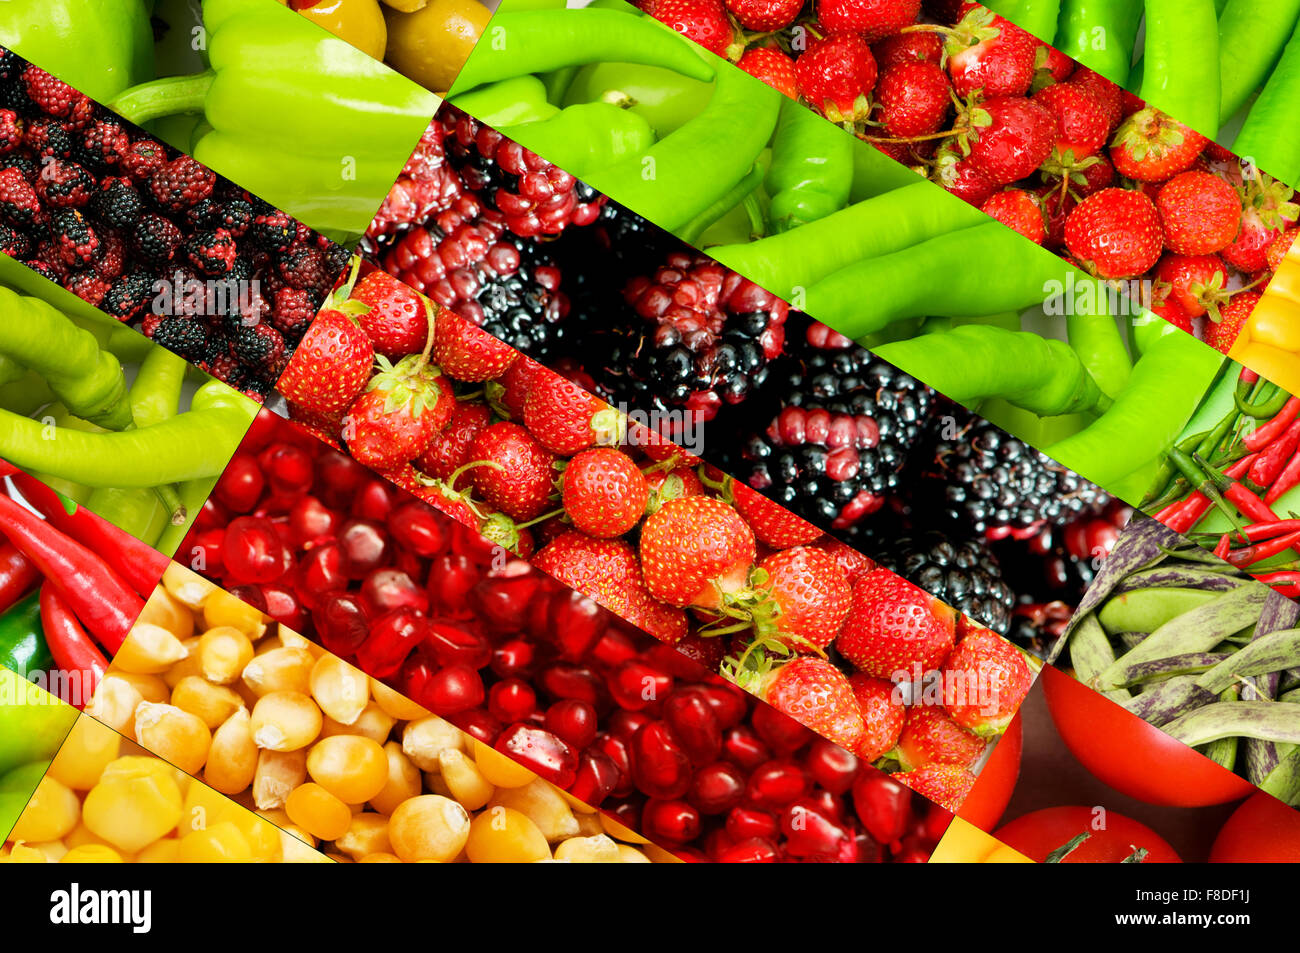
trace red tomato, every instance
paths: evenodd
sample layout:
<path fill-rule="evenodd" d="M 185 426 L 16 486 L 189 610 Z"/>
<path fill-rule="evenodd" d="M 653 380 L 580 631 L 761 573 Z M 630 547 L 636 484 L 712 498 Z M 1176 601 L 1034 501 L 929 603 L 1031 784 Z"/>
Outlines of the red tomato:
<path fill-rule="evenodd" d="M 1209 861 L 1213 863 L 1251 862 L 1256 863 L 1300 863 L 1300 813 L 1268 794 L 1258 792 L 1242 804 L 1229 818 L 1219 832 L 1210 853 Z"/>
<path fill-rule="evenodd" d="M 1148 803 L 1167 806 L 1196 807 L 1229 802 L 1249 795 L 1254 789 L 1252 785 L 1114 703 L 1092 689 L 1049 665 L 1042 674 L 1045 695 L 1051 715 L 1063 742 L 1086 769 L 1115 790 Z"/>
<path fill-rule="evenodd" d="M 1022 732 L 1020 718 L 1018 713 L 1011 722 L 981 771 L 975 784 L 958 810 L 958 816 L 987 832 L 996 826 L 1012 796 L 1019 774 L 1022 747 Z"/>
<path fill-rule="evenodd" d="M 1044 863 L 1048 855 L 1082 833 L 1088 833 L 1090 837 L 1064 858 L 1064 863 L 1119 863 L 1140 847 L 1149 851 L 1143 863 L 1181 863 L 1181 859 L 1166 841 L 1145 825 L 1116 813 L 1085 806 L 1069 806 L 1043 809 L 1020 817 L 994 832 L 994 837 L 1037 862 Z"/>

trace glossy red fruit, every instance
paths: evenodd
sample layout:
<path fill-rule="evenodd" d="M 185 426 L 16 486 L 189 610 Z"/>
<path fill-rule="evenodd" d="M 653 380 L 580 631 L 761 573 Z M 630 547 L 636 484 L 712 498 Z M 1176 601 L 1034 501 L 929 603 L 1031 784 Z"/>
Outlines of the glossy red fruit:
<path fill-rule="evenodd" d="M 509 723 L 526 719 L 536 708 L 537 700 L 535 692 L 527 682 L 512 677 L 493 684 L 488 693 L 488 705 L 490 713 L 502 722 Z"/>
<path fill-rule="evenodd" d="M 646 835 L 654 840 L 661 840 L 671 844 L 683 844 L 695 839 L 700 833 L 700 814 L 690 803 L 678 799 L 670 800 L 650 799 L 644 806 L 642 816 L 642 828 Z"/>
<path fill-rule="evenodd" d="M 522 723 L 517 723 L 508 727 L 496 741 L 494 747 L 535 772 L 544 779 L 562 788 L 568 788 L 576 778 L 578 766 L 578 755 L 569 745 L 549 731 Z"/>
<path fill-rule="evenodd" d="M 899 840 L 905 833 L 911 821 L 911 806 L 912 792 L 886 775 L 873 769 L 865 772 L 856 779 L 852 787 L 852 799 L 858 819 L 877 842 L 887 845 Z"/>
<path fill-rule="evenodd" d="M 824 739 L 818 738 L 813 741 L 804 760 L 805 770 L 816 784 L 832 794 L 841 795 L 849 790 L 859 771 L 860 765 L 859 759 L 852 753 Z"/>
<path fill-rule="evenodd" d="M 721 730 L 712 708 L 701 692 L 689 687 L 671 692 L 664 700 L 661 715 L 668 723 L 692 762 L 697 765 L 709 764 L 719 757 L 722 744 Z"/>
<path fill-rule="evenodd" d="M 689 758 L 665 721 L 653 720 L 637 730 L 629 745 L 629 752 L 632 764 L 632 777 L 638 789 L 650 797 L 668 800 L 683 797 L 690 788 L 692 772 Z"/>
<path fill-rule="evenodd" d="M 753 728 L 747 725 L 739 725 L 723 733 L 723 757 L 747 773 L 771 758 L 772 752 Z"/>
<path fill-rule="evenodd" d="M 746 802 L 761 809 L 774 811 L 782 808 L 810 792 L 811 786 L 810 779 L 798 762 L 789 759 L 779 758 L 764 763 L 754 770 L 748 780 L 746 790 Z"/>
<path fill-rule="evenodd" d="M 702 814 L 712 815 L 725 813 L 740 803 L 744 795 L 746 784 L 745 775 L 733 764 L 724 761 L 720 761 L 703 767 L 696 771 L 692 780 L 688 797 L 692 804 L 696 806 Z"/>
<path fill-rule="evenodd" d="M 561 699 L 550 706 L 545 713 L 544 727 L 576 749 L 586 749 L 595 739 L 600 724 L 595 707 L 587 702 L 575 699 Z"/>
<path fill-rule="evenodd" d="M 771 812 L 751 807 L 739 806 L 729 810 L 725 823 L 725 830 L 736 842 L 754 837 L 774 839 L 780 830 L 776 816 Z"/>
<path fill-rule="evenodd" d="M 428 635 L 429 622 L 410 609 L 402 608 L 388 613 L 373 622 L 367 639 L 356 651 L 358 665 L 372 677 L 383 679 L 395 673 L 412 650 Z"/>
<path fill-rule="evenodd" d="M 230 578 L 238 582 L 253 583 L 270 583 L 280 578 L 291 566 L 292 556 L 281 540 L 274 524 L 268 519 L 256 517 L 239 517 L 232 521 L 226 529 L 221 548 L 221 560 Z"/>

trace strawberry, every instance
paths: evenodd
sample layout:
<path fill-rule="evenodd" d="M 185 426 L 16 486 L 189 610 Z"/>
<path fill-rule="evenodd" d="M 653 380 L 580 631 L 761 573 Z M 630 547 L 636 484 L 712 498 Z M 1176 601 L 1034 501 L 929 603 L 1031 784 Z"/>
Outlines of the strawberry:
<path fill-rule="evenodd" d="M 1240 334 L 1242 328 L 1261 298 L 1261 293 L 1254 291 L 1245 291 L 1234 294 L 1227 303 L 1219 307 L 1219 321 L 1206 324 L 1205 342 L 1226 355 Z"/>
<path fill-rule="evenodd" d="M 946 43 L 947 65 L 954 90 L 959 97 L 965 98 L 980 90 L 985 99 L 1001 97 L 1024 97 L 1034 79 L 1037 42 L 1033 36 L 1006 20 L 981 7 L 965 14 Z"/>
<path fill-rule="evenodd" d="M 449 382 L 436 367 L 427 365 L 424 356 L 416 354 L 404 358 L 394 367 L 384 356 L 379 358 L 380 371 L 371 379 L 365 391 L 352 403 L 345 418 L 343 431 L 350 453 L 359 462 L 376 470 L 388 470 L 410 461 L 422 454 L 435 434 L 443 428 L 451 417 L 456 401 Z"/>
<path fill-rule="evenodd" d="M 471 460 L 470 447 L 475 437 L 491 424 L 491 411 L 485 404 L 469 402 L 455 402 L 450 419 L 444 428 L 435 433 L 423 452 L 418 456 L 416 463 L 421 471 L 440 480 L 449 480 L 456 471 Z M 471 482 L 466 474 L 465 483 Z"/>
<path fill-rule="evenodd" d="M 1266 265 L 1269 271 L 1276 271 L 1280 266 L 1283 259 L 1287 254 L 1296 237 L 1300 232 L 1300 227 L 1291 227 L 1286 229 L 1269 243 L 1265 250 Z"/>
<path fill-rule="evenodd" d="M 1121 175 L 1143 182 L 1162 182 L 1191 167 L 1195 162 L 1208 141 L 1206 137 L 1151 107 L 1141 109 L 1124 120 L 1118 129 L 1110 147 L 1110 156 L 1117 170 Z"/>
<path fill-rule="evenodd" d="M 1000 187 L 981 170 L 969 156 L 963 157 L 956 145 L 946 142 L 940 148 L 934 164 L 934 180 L 948 191 L 969 204 L 980 206 Z"/>
<path fill-rule="evenodd" d="M 852 590 L 845 574 L 833 557 L 818 548 L 797 546 L 772 555 L 760 562 L 755 573 L 758 602 L 752 609 L 756 631 L 760 638 L 774 638 L 793 650 L 824 649 L 836 637 L 849 611 Z"/>
<path fill-rule="evenodd" d="M 741 46 L 738 42 L 722 0 L 654 0 L 647 12 L 650 16 L 714 53 L 733 60 L 739 58 Z"/>
<path fill-rule="evenodd" d="M 1175 296 L 1170 293 L 1172 289 L 1166 284 L 1162 283 L 1153 290 L 1153 299 L 1149 307 L 1152 312 L 1185 332 L 1190 334 L 1194 333 L 1191 317 L 1179 303 Z"/>
<path fill-rule="evenodd" d="M 817 0 L 816 7 L 817 22 L 829 33 L 857 33 L 869 43 L 898 33 L 905 27 L 915 24 L 919 16 L 921 4 L 920 0 Z"/>
<path fill-rule="evenodd" d="M 885 569 L 877 569 L 868 573 L 853 586 L 850 613 L 836 642 L 836 648 L 859 670 L 878 677 L 889 678 L 896 672 L 909 670 L 918 663 L 923 670 L 934 669 L 942 663 L 953 647 L 955 616 L 954 610 L 907 581 Z"/>
<path fill-rule="evenodd" d="M 651 515 L 670 500 L 693 496 L 704 495 L 705 488 L 696 471 L 689 467 L 677 467 L 669 471 L 653 470 L 645 474 L 649 494 L 645 509 L 645 515 Z"/>
<path fill-rule="evenodd" d="M 1035 86 L 1040 77 L 1046 77 L 1046 81 L 1055 84 L 1061 83 L 1071 76 L 1077 65 L 1074 60 L 1064 53 L 1045 43 L 1039 43 L 1036 49 L 1035 59 L 1036 79 Z"/>
<path fill-rule="evenodd" d="M 864 728 L 854 693 L 847 677 L 832 664 L 821 658 L 799 657 L 749 681 L 754 691 L 774 708 L 833 742 L 851 751 L 859 745 Z"/>
<path fill-rule="evenodd" d="M 434 358 L 447 374 L 457 380 L 468 382 L 487 381 L 501 376 L 519 356 L 519 352 L 476 326 L 450 309 L 438 309 L 435 320 Z"/>
<path fill-rule="evenodd" d="M 1107 135 L 1120 123 L 1122 116 L 1122 88 L 1094 71 L 1079 65 L 1066 81 L 1067 85 L 1078 89 L 1094 101 L 1098 107 L 1105 122 Z"/>
<path fill-rule="evenodd" d="M 1278 261 L 1269 261 L 1268 248 L 1284 230 L 1300 216 L 1300 206 L 1293 201 L 1293 192 L 1289 187 L 1259 173 L 1241 188 L 1243 210 L 1240 230 L 1231 243 L 1219 252 L 1226 262 L 1248 273 L 1276 269 Z"/>
<path fill-rule="evenodd" d="M 564 509 L 575 528 L 592 537 L 611 538 L 625 535 L 639 522 L 646 508 L 649 492 L 645 478 L 630 457 L 616 449 L 604 447 L 584 450 L 570 460 L 564 472 L 562 483 L 562 498 Z"/>
<path fill-rule="evenodd" d="M 702 459 L 656 431 L 636 421 L 628 419 L 626 437 L 629 443 L 634 444 L 651 460 L 657 463 L 672 461 L 679 466 L 697 466 L 703 463 Z"/>
<path fill-rule="evenodd" d="M 626 616 L 634 606 L 642 612 L 638 590 L 643 591 L 641 572 L 636 553 L 626 541 L 619 539 L 597 540 L 576 531 L 570 531 L 556 538 L 541 549 L 532 560 L 534 566 L 617 614 Z"/>
<path fill-rule="evenodd" d="M 814 109 L 833 122 L 854 122 L 867 119 L 870 111 L 870 98 L 877 80 L 877 67 L 869 46 L 855 33 L 840 33 L 809 41 L 807 50 L 794 62 L 799 93 Z"/>
<path fill-rule="evenodd" d="M 1221 260 L 1215 255 L 1200 255 L 1194 256 L 1167 254 L 1160 259 L 1153 276 L 1158 285 L 1163 284 L 1169 285 L 1168 297 L 1175 301 L 1189 317 L 1194 318 L 1206 313 L 1212 307 L 1217 308 L 1219 302 L 1227 299 L 1222 291 L 1227 275 Z"/>
<path fill-rule="evenodd" d="M 276 386 L 287 399 L 311 412 L 328 415 L 337 414 L 348 408 L 369 378 L 375 358 L 373 345 L 355 317 L 367 306 L 359 302 L 347 302 L 345 292 L 340 303 L 327 303 L 306 331 Z M 330 302 L 340 301 L 332 295 Z"/>
<path fill-rule="evenodd" d="M 791 99 L 797 98 L 798 94 L 794 61 L 776 47 L 754 47 L 747 50 L 737 63 L 738 67 Z"/>
<path fill-rule="evenodd" d="M 855 753 L 865 761 L 873 762 L 895 748 L 905 723 L 906 709 L 899 700 L 896 688 L 891 681 L 855 672 L 849 679 L 864 725 L 864 730 Z"/>
<path fill-rule="evenodd" d="M 1079 87 L 1059 83 L 1041 89 L 1032 96 L 1032 100 L 1047 109 L 1052 115 L 1056 124 L 1055 152 L 1060 163 L 1072 165 L 1098 152 L 1105 143 L 1108 132 L 1107 120 L 1097 102 Z"/>
<path fill-rule="evenodd" d="M 822 530 L 742 483 L 733 482 L 731 487 L 735 508 L 748 524 L 758 540 L 766 545 L 779 550 L 812 542 L 822 536 Z"/>
<path fill-rule="evenodd" d="M 523 416 L 524 424 L 543 446 L 555 454 L 569 456 L 596 444 L 618 444 L 623 434 L 623 415 L 573 382 L 547 369 L 541 369 L 533 377 L 524 406 Z"/>
<path fill-rule="evenodd" d="M 1204 255 L 1220 251 L 1237 236 L 1242 217 L 1241 201 L 1233 187 L 1221 178 L 1209 172 L 1192 170 L 1176 175 L 1162 186 L 1156 198 L 1156 204 L 1164 234 L 1164 244 L 1168 250 L 1181 255 Z"/>
<path fill-rule="evenodd" d="M 1162 236 L 1158 213 L 1153 202 L 1144 193 L 1118 188 L 1106 188 L 1084 199 L 1070 214 L 1065 223 L 1064 238 L 1070 253 L 1081 266 L 1102 278 L 1126 278 L 1143 274 L 1153 266 L 1159 258 L 1162 247 Z"/>
<path fill-rule="evenodd" d="M 996 185 L 1006 185 L 1029 176 L 1051 155 L 1057 123 L 1049 111 L 1031 100 L 1016 96 L 988 99 L 973 110 L 970 118 L 975 127 L 969 135 L 970 161 Z"/>
<path fill-rule="evenodd" d="M 790 25 L 798 15 L 803 5 L 803 0 L 726 0 L 726 7 L 744 29 L 764 33 L 781 30 Z"/>
<path fill-rule="evenodd" d="M 517 420 L 522 419 L 528 391 L 534 378 L 544 368 L 536 361 L 521 353 L 506 369 L 502 374 L 487 385 L 486 391 L 490 403 L 500 414 Z"/>
<path fill-rule="evenodd" d="M 683 609 L 663 603 L 651 597 L 640 578 L 629 584 L 627 597 L 628 607 L 620 613 L 622 617 L 667 644 L 676 644 L 688 634 L 691 625 Z M 711 643 L 717 639 L 709 639 Z"/>
<path fill-rule="evenodd" d="M 981 207 L 982 211 L 1037 244 L 1043 244 L 1045 234 L 1043 210 L 1035 197 L 1030 193 L 1020 189 L 1007 189 L 990 197 Z"/>
<path fill-rule="evenodd" d="M 499 422 L 484 429 L 471 441 L 469 453 L 472 461 L 479 464 L 470 471 L 475 489 L 493 507 L 515 520 L 528 521 L 540 515 L 548 508 L 553 488 L 553 471 L 554 457 L 524 428 L 512 422 Z"/>
<path fill-rule="evenodd" d="M 368 306 L 368 310 L 357 314 L 360 325 L 372 342 L 376 352 L 395 360 L 405 355 L 421 352 L 425 345 L 429 327 L 429 315 L 436 312 L 428 299 L 386 272 L 375 270 L 360 279 L 353 290 L 351 298 Z"/>
<path fill-rule="evenodd" d="M 844 573 L 851 586 L 856 584 L 858 580 L 877 567 L 870 558 L 839 540 L 829 536 L 821 536 L 814 545 L 831 555 Z"/>
<path fill-rule="evenodd" d="M 918 704 L 908 709 L 905 723 L 898 741 L 898 759 L 904 770 L 913 770 L 929 764 L 948 764 L 968 767 L 982 754 L 985 744 L 981 739 L 959 725 L 940 708 Z"/>
<path fill-rule="evenodd" d="M 1034 675 L 1022 653 L 1014 645 L 987 629 L 978 628 L 963 637 L 943 666 L 944 706 L 954 722 L 982 737 L 1000 734 L 1008 725 L 1033 683 Z"/>
<path fill-rule="evenodd" d="M 912 771 L 896 773 L 889 776 L 895 781 L 902 784 L 951 812 L 956 812 L 969 793 L 975 782 L 975 777 L 966 767 L 944 764 L 930 764 Z"/>
<path fill-rule="evenodd" d="M 943 126 L 950 107 L 950 86 L 947 75 L 938 65 L 922 61 L 908 61 L 887 68 L 880 74 L 877 96 L 880 106 L 880 119 L 884 124 L 886 137 L 910 139 L 935 133 Z"/>
<path fill-rule="evenodd" d="M 921 61 L 941 65 L 943 56 L 943 42 L 936 33 L 918 32 L 892 35 L 872 44 L 872 50 L 880 71 L 884 71 L 900 63 Z"/>
<path fill-rule="evenodd" d="M 643 523 L 640 542 L 640 556 L 646 584 L 651 595 L 660 601 L 682 607 L 719 608 L 725 595 L 739 591 L 745 584 L 756 554 L 753 533 L 733 508 L 712 497 L 694 496 L 667 502 Z"/>

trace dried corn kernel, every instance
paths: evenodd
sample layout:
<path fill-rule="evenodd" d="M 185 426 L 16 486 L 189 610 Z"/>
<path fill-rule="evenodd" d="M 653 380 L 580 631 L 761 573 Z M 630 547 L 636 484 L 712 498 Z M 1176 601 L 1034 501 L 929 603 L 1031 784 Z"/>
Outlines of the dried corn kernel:
<path fill-rule="evenodd" d="M 397 720 L 413 721 L 429 717 L 430 713 L 424 708 L 378 680 L 371 677 L 370 682 L 371 695 L 384 711 Z"/>
<path fill-rule="evenodd" d="M 258 749 L 253 739 L 250 713 L 242 707 L 228 718 L 213 734 L 204 773 L 204 781 L 218 791 L 230 795 L 244 791 L 253 783 L 258 764 Z"/>
<path fill-rule="evenodd" d="M 465 847 L 469 860 L 474 863 L 529 863 L 551 858 L 550 847 L 545 837 L 533 821 L 521 812 L 506 807 L 493 807 L 482 812 L 473 820 Z"/>
<path fill-rule="evenodd" d="M 439 756 L 440 774 L 454 798 L 469 810 L 478 810 L 488 803 L 494 792 L 494 787 L 484 776 L 475 763 L 468 758 L 462 751 L 454 749 L 446 749 Z"/>
<path fill-rule="evenodd" d="M 491 805 L 515 809 L 529 817 L 539 828 L 550 843 L 573 837 L 580 832 L 579 823 L 557 788 L 539 778 L 535 778 L 525 786 L 511 788 L 499 788 L 492 797 Z"/>
<path fill-rule="evenodd" d="M 175 635 L 162 627 L 146 623 L 137 623 L 133 627 L 113 660 L 114 668 L 126 672 L 141 674 L 161 674 L 188 654 L 186 649 Z"/>
<path fill-rule="evenodd" d="M 193 635 L 195 622 L 192 611 L 173 597 L 162 585 L 157 585 L 146 603 L 144 609 L 136 622 L 156 625 L 168 630 L 179 639 L 183 640 Z"/>
<path fill-rule="evenodd" d="M 393 849 L 389 838 L 390 818 L 384 815 L 372 813 L 361 813 L 354 816 L 347 832 L 335 841 L 334 847 L 355 861 L 371 853 L 392 853 Z"/>
<path fill-rule="evenodd" d="M 230 684 L 237 680 L 254 657 L 252 642 L 245 633 L 231 626 L 224 626 L 207 630 L 200 638 L 197 652 L 201 674 L 206 680 L 219 684 Z"/>
<path fill-rule="evenodd" d="M 203 605 L 202 616 L 208 628 L 232 627 L 243 633 L 251 640 L 261 639 L 266 630 L 265 617 L 261 612 L 237 597 L 219 589 L 210 595 Z"/>
<path fill-rule="evenodd" d="M 82 806 L 86 826 L 94 833 L 119 849 L 132 854 L 174 829 L 180 821 L 182 812 L 182 793 L 173 775 L 160 760 L 127 755 L 108 765 L 100 782 L 87 795 Z"/>
<path fill-rule="evenodd" d="M 325 715 L 343 725 L 354 724 L 365 709 L 370 699 L 368 677 L 358 669 L 333 655 L 322 655 L 315 663 L 310 674 L 310 693 Z"/>
<path fill-rule="evenodd" d="M 403 731 L 402 740 L 403 752 L 423 771 L 439 771 L 439 758 L 443 750 L 464 750 L 464 740 L 467 736 L 452 724 L 437 716 L 430 716 L 407 723 Z"/>
<path fill-rule="evenodd" d="M 88 844 L 70 849 L 61 859 L 59 863 L 125 863 L 123 856 L 109 845 L 103 844 Z"/>
<path fill-rule="evenodd" d="M 162 583 L 167 592 L 177 601 L 193 611 L 201 610 L 206 600 L 219 588 L 190 569 L 172 561 L 163 574 Z"/>
<path fill-rule="evenodd" d="M 303 647 L 277 647 L 254 657 L 245 667 L 242 674 L 242 682 L 259 697 L 275 692 L 282 691 L 310 695 L 310 675 L 315 663 L 315 657 Z"/>
<path fill-rule="evenodd" d="M 144 701 L 139 691 L 122 677 L 110 672 L 100 683 L 90 704 L 84 710 L 91 716 L 116 732 L 134 739 L 134 717 L 136 708 Z"/>
<path fill-rule="evenodd" d="M 295 789 L 286 800 L 285 811 L 293 822 L 314 837 L 328 841 L 333 841 L 345 834 L 352 823 L 353 814 L 346 804 L 317 783 L 306 783 Z"/>
<path fill-rule="evenodd" d="M 225 723 L 234 712 L 244 707 L 243 701 L 236 691 L 226 686 L 213 684 L 198 676 L 188 676 L 174 686 L 168 699 L 163 699 L 181 710 L 199 717 L 211 731 Z"/>
<path fill-rule="evenodd" d="M 300 749 L 292 752 L 281 752 L 270 750 L 260 750 L 252 787 L 254 802 L 259 809 L 282 808 L 291 791 L 306 780 L 306 750 Z"/>
<path fill-rule="evenodd" d="M 559 844 L 555 851 L 555 859 L 575 863 L 621 863 L 618 845 L 606 835 L 596 835 L 588 837 L 572 837 Z"/>
<path fill-rule="evenodd" d="M 320 736 L 325 737 L 342 734 L 353 734 L 368 738 L 382 745 L 386 742 L 396 721 L 376 704 L 371 701 L 352 725 L 346 725 L 327 717 L 324 720 Z"/>
<path fill-rule="evenodd" d="M 496 786 L 504 788 L 520 787 L 528 784 L 537 777 L 535 773 L 512 760 L 507 756 L 476 739 L 472 739 L 473 743 L 472 750 L 474 759 L 480 770 L 489 781 Z"/>
<path fill-rule="evenodd" d="M 470 819 L 465 808 L 453 800 L 435 795 L 422 795 L 406 801 L 395 810 L 390 818 L 388 834 L 394 853 L 404 861 L 430 860 L 444 862 L 452 861 L 465 846 L 469 835 Z"/>
<path fill-rule="evenodd" d="M 420 794 L 422 790 L 422 780 L 419 770 L 403 752 L 400 743 L 393 741 L 388 741 L 383 748 L 386 757 L 388 776 L 383 789 L 369 800 L 370 805 L 382 814 L 390 814 L 403 802 Z"/>
<path fill-rule="evenodd" d="M 322 725 L 322 718 L 320 710 L 314 701 L 305 694 L 289 691 L 277 691 L 261 696 L 251 714 L 253 737 L 259 747 L 277 751 L 293 751 L 307 746 L 319 735 Z"/>
<path fill-rule="evenodd" d="M 173 705 L 142 702 L 137 708 L 134 722 L 136 739 L 144 747 L 189 774 L 194 774 L 201 770 L 206 762 L 211 741 L 211 733 L 202 719 Z"/>
<path fill-rule="evenodd" d="M 322 739 L 312 746 L 307 756 L 307 768 L 311 778 L 344 802 L 350 804 L 361 804 L 376 796 L 384 789 L 388 779 L 388 759 L 382 747 L 370 739 L 357 736 L 335 736 Z"/>
<path fill-rule="evenodd" d="M 189 832 L 181 838 L 178 850 L 177 861 L 184 863 L 247 862 L 253 860 L 254 855 L 245 837 L 236 825 L 230 822 L 219 822 L 203 829 Z"/>

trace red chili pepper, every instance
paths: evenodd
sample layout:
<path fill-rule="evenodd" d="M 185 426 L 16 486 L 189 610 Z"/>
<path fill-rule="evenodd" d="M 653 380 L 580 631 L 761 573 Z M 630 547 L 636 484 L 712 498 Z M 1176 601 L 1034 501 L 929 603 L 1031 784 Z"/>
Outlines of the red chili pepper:
<path fill-rule="evenodd" d="M 1277 522 L 1279 518 L 1259 497 L 1252 493 L 1239 482 L 1233 482 L 1223 493 L 1225 499 L 1235 505 L 1242 514 L 1254 522 Z"/>
<path fill-rule="evenodd" d="M 1229 553 L 1230 547 L 1230 534 L 1225 533 L 1220 538 L 1213 552 L 1214 555 L 1222 559 L 1226 559 Z"/>
<path fill-rule="evenodd" d="M 1300 444 L 1300 421 L 1296 421 L 1276 440 L 1261 452 L 1258 459 L 1251 467 L 1249 473 L 1249 480 L 1260 487 L 1269 487 L 1278 477 Z"/>
<path fill-rule="evenodd" d="M 90 702 L 97 686 L 107 671 L 109 664 L 107 660 L 90 639 L 83 627 L 53 584 L 48 581 L 42 586 L 40 597 L 41 623 L 48 647 L 58 669 L 70 676 L 72 697 L 63 697 L 64 701 L 80 709 Z"/>
<path fill-rule="evenodd" d="M 1226 559 L 1231 564 L 1240 568 L 1248 567 L 1300 544 L 1300 532 L 1295 532 L 1262 542 L 1253 544 L 1227 554 Z"/>
<path fill-rule="evenodd" d="M 86 508 L 78 505 L 70 514 L 57 493 L 40 481 L 26 473 L 21 472 L 12 479 L 25 499 L 61 531 L 108 561 L 142 598 L 148 599 L 169 563 L 167 557 Z"/>
<path fill-rule="evenodd" d="M 39 569 L 11 543 L 5 541 L 0 547 L 0 613 L 5 612 L 37 585 L 42 577 Z"/>
<path fill-rule="evenodd" d="M 1268 422 L 1244 437 L 1243 442 L 1249 450 L 1260 450 L 1275 440 L 1287 429 L 1300 413 L 1300 398 L 1291 397 L 1286 403 L 1278 414 Z"/>
<path fill-rule="evenodd" d="M 1300 598 L 1300 571 L 1282 571 L 1256 574 L 1256 578 L 1272 587 L 1281 594 L 1294 598 Z"/>
<path fill-rule="evenodd" d="M 48 581 L 52 582 L 71 608 L 106 649 L 115 654 L 143 609 L 144 601 L 98 556 L 9 498 L 0 495 L 0 531 L 37 566 Z"/>
<path fill-rule="evenodd" d="M 1213 505 L 1209 498 L 1199 492 L 1194 492 L 1185 499 L 1164 509 L 1155 517 L 1177 533 L 1186 533 L 1204 516 Z"/>
<path fill-rule="evenodd" d="M 1276 479 L 1268 489 L 1264 498 L 1265 503 L 1270 505 L 1285 493 L 1300 483 L 1300 454 L 1295 454 Z"/>
<path fill-rule="evenodd" d="M 1300 519 L 1281 519 L 1271 522 L 1261 522 L 1248 525 L 1245 529 L 1246 536 L 1252 542 L 1257 542 L 1288 533 L 1300 532 Z"/>
<path fill-rule="evenodd" d="M 1252 453 L 1237 461 L 1223 471 L 1224 475 L 1233 479 L 1239 479 L 1246 474 L 1258 458 L 1259 453 Z"/>
<path fill-rule="evenodd" d="M 1251 385 L 1255 384 L 1259 379 L 1258 373 L 1248 368 L 1243 366 L 1239 374 L 1239 382 L 1244 384 Z"/>
<path fill-rule="evenodd" d="M 7 461 L 0 459 L 0 479 L 11 476 L 21 472 L 17 467 Z"/>

